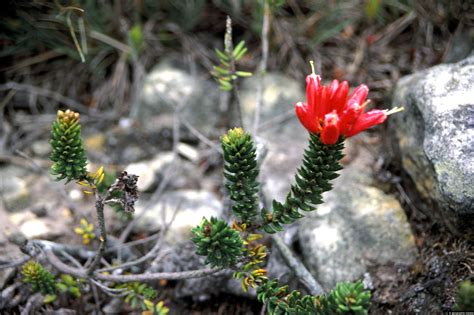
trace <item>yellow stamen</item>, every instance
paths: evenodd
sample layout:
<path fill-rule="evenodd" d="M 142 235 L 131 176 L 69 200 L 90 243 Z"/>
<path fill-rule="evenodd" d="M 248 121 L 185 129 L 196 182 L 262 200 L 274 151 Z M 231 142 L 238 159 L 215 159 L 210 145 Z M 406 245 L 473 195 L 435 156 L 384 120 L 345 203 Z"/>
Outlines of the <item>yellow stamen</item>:
<path fill-rule="evenodd" d="M 315 75 L 314 61 L 312 60 L 309 61 L 311 69 L 313 75 Z"/>
<path fill-rule="evenodd" d="M 386 114 L 387 116 L 393 114 L 404 111 L 404 107 L 395 107 L 391 109 L 387 111 L 386 110 Z"/>

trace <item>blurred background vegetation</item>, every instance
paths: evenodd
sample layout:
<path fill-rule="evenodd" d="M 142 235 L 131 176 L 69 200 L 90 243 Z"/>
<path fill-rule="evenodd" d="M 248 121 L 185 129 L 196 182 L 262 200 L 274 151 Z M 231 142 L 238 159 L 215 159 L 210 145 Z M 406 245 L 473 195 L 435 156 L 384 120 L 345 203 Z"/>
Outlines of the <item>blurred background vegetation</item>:
<path fill-rule="evenodd" d="M 245 69 L 254 70 L 260 60 L 261 30 L 264 0 L 135 0 L 121 1 L 91 0 L 17 1 L 2 1 L 0 25 L 1 80 L 8 84 L 1 86 L 3 112 L 13 108 L 39 112 L 53 112 L 58 105 L 58 96 L 65 97 L 80 110 L 84 107 L 102 112 L 112 113 L 115 117 L 129 113 L 132 102 L 135 81 L 140 77 L 140 70 L 147 72 L 164 57 L 174 54 L 185 56 L 182 63 L 193 62 L 208 73 L 217 60 L 213 48 L 222 48 L 226 14 L 233 19 L 234 41 L 246 40 L 250 53 L 243 63 Z M 303 78 L 308 71 L 308 60 L 316 59 L 317 69 L 327 78 L 345 79 L 355 83 L 367 82 L 372 90 L 372 98 L 382 98 L 400 76 L 448 60 L 455 35 L 472 25 L 472 4 L 466 1 L 367 0 L 363 1 L 269 0 L 271 9 L 269 71 L 278 70 L 297 78 Z M 7 94 L 15 90 L 15 95 Z"/>
<path fill-rule="evenodd" d="M 304 77 L 309 71 L 308 60 L 315 60 L 316 71 L 326 79 L 348 80 L 352 86 L 365 83 L 372 89 L 369 96 L 375 103 L 389 105 L 392 89 L 400 77 L 442 62 L 456 62 L 472 51 L 474 11 L 471 1 L 355 0 L 345 1 L 291 0 L 120 0 L 37 0 L 31 1 L 10 0 L 2 1 L 0 27 L 0 156 L 11 156 L 14 152 L 25 150 L 35 141 L 49 135 L 49 125 L 58 109 L 70 108 L 83 114 L 83 123 L 93 122 L 97 128 L 116 125 L 121 118 L 134 118 L 146 75 L 163 60 L 171 59 L 189 73 L 198 74 L 199 80 L 213 80 L 211 73 L 214 65 L 220 64 L 214 49 L 223 50 L 227 16 L 231 16 L 234 46 L 244 39 L 248 50 L 239 63 L 239 70 L 258 74 L 262 57 L 262 29 L 265 1 L 269 8 L 267 15 L 269 22 L 267 72 L 279 72 L 298 80 L 304 85 Z"/>

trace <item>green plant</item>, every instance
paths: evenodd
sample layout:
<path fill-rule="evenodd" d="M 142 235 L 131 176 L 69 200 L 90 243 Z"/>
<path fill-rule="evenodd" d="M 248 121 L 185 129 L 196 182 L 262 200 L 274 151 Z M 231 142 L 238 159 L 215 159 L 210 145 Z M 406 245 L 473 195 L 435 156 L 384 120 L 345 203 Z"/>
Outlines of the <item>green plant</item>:
<path fill-rule="evenodd" d="M 456 303 L 454 307 L 455 312 L 456 311 L 473 311 L 474 309 L 474 284 L 470 282 L 472 281 L 467 280 L 467 281 L 462 282 L 459 287 L 456 298 Z"/>
<path fill-rule="evenodd" d="M 344 146 L 342 138 L 335 145 L 324 145 L 320 140 L 319 136 L 311 133 L 310 135 L 309 146 L 304 155 L 302 167 L 298 169 L 295 179 L 296 183 L 292 185 L 284 203 L 273 201 L 273 213 L 266 209 L 262 209 L 261 215 L 264 222 L 263 229 L 268 233 L 273 233 L 284 230 L 282 225 L 291 223 L 304 216 L 298 210 L 307 211 L 311 211 L 315 210 L 314 205 L 322 203 L 322 193 L 332 188 L 330 181 L 340 176 L 336 172 L 342 168 L 339 161 L 343 156 L 342 150 Z"/>
<path fill-rule="evenodd" d="M 370 292 L 365 290 L 361 281 L 354 283 L 340 283 L 327 295 L 310 295 L 304 296 L 298 291 L 289 292 L 287 286 L 280 286 L 277 281 L 268 279 L 266 271 L 263 267 L 268 248 L 256 241 L 262 238 L 260 230 L 272 234 L 283 230 L 283 226 L 303 217 L 301 211 L 314 211 L 316 205 L 322 203 L 322 194 L 332 188 L 330 181 L 338 177 L 337 171 L 342 169 L 340 162 L 343 156 L 344 140 L 385 121 L 388 116 L 403 110 L 403 108 L 395 108 L 391 110 L 372 110 L 365 113 L 366 99 L 369 89 L 364 85 L 359 85 L 350 96 L 348 83 L 334 80 L 329 87 L 321 85 L 321 78 L 314 73 L 313 63 L 311 63 L 313 72 L 307 76 L 307 103 L 299 102 L 295 104 L 296 114 L 303 125 L 309 132 L 309 144 L 304 154 L 302 164 L 295 176 L 295 183 L 291 186 L 284 202 L 273 201 L 271 209 L 262 208 L 258 217 L 258 199 L 259 185 L 257 179 L 259 171 L 254 143 L 250 134 L 245 132 L 242 128 L 234 128 L 221 138 L 224 160 L 224 175 L 232 204 L 232 211 L 236 218 L 231 229 L 225 221 L 212 218 L 209 222 L 205 217 L 200 225 L 193 230 L 197 253 L 206 256 L 206 262 L 216 267 L 231 267 L 236 270 L 233 276 L 241 281 L 243 290 L 247 291 L 249 287 L 256 288 L 259 300 L 266 304 L 269 314 L 367 314 L 370 303 Z M 315 285 L 312 291 L 321 292 L 321 288 Z"/>
<path fill-rule="evenodd" d="M 165 306 L 163 301 L 161 301 L 157 303 L 156 304 L 148 300 L 144 300 L 144 304 L 146 305 L 146 310 L 141 314 L 144 315 L 165 315 L 169 313 L 169 308 Z"/>
<path fill-rule="evenodd" d="M 249 134 L 244 132 L 242 128 L 233 128 L 221 140 L 224 157 L 224 177 L 227 179 L 226 186 L 230 194 L 230 198 L 233 202 L 232 212 L 244 223 L 250 224 L 257 214 L 258 203 L 257 198 L 259 183 L 257 182 L 258 172 L 256 160 L 256 150 Z"/>
<path fill-rule="evenodd" d="M 143 310 L 149 309 L 150 302 L 152 304 L 154 303 L 150 301 L 153 300 L 157 297 L 157 291 L 144 283 L 136 282 L 129 283 L 121 284 L 115 286 L 115 288 L 120 289 L 126 289 L 127 294 L 126 294 L 124 299 L 125 303 L 129 304 L 134 309 L 139 307 Z"/>
<path fill-rule="evenodd" d="M 191 231 L 195 235 L 192 239 L 197 246 L 197 254 L 200 255 L 206 256 L 206 263 L 215 266 L 229 267 L 237 263 L 238 259 L 242 254 L 243 242 L 238 232 L 229 227 L 225 221 L 212 218 L 209 220 L 203 218 L 202 223 Z"/>
<path fill-rule="evenodd" d="M 129 30 L 128 35 L 128 40 L 129 44 L 132 48 L 137 56 L 141 53 L 145 45 L 142 26 L 138 24 L 136 25 L 135 25 Z"/>
<path fill-rule="evenodd" d="M 233 266 L 239 270 L 234 273 L 235 278 L 241 280 L 243 290 L 247 291 L 249 287 L 256 288 L 259 300 L 266 304 L 269 314 L 334 314 L 341 313 L 366 314 L 370 299 L 370 292 L 364 290 L 361 282 L 340 284 L 327 296 L 304 296 L 298 291 L 289 292 L 286 286 L 280 286 L 276 280 L 269 280 L 263 266 L 268 250 L 264 245 L 257 242 L 263 236 L 256 232 L 261 229 L 268 233 L 274 233 L 283 229 L 283 224 L 288 224 L 303 216 L 298 210 L 313 211 L 315 205 L 322 202 L 321 194 L 332 187 L 329 181 L 337 177 L 337 171 L 342 168 L 338 161 L 342 158 L 343 138 L 333 145 L 323 144 L 318 134 L 310 134 L 309 148 L 305 152 L 303 163 L 296 176 L 296 184 L 292 186 L 284 204 L 273 201 L 273 211 L 262 209 L 260 215 L 261 221 L 257 221 L 258 207 L 257 195 L 259 188 L 257 180 L 258 168 L 254 143 L 251 136 L 240 128 L 234 128 L 221 138 L 224 157 L 224 175 L 233 205 L 232 210 L 237 219 L 232 225 L 232 230 L 225 221 L 211 218 L 211 222 L 204 218 L 200 226 L 192 230 L 195 235 L 193 239 L 197 246 L 197 253 L 206 256 L 206 263 L 223 268 Z"/>
<path fill-rule="evenodd" d="M 73 297 L 78 299 L 81 295 L 80 287 L 79 285 L 84 281 L 82 280 L 78 280 L 69 275 L 63 274 L 62 274 L 60 278 L 61 278 L 56 284 L 57 289 L 62 293 L 68 293 Z"/>
<path fill-rule="evenodd" d="M 245 41 L 240 41 L 234 48 L 232 41 L 232 30 L 230 17 L 228 17 L 225 37 L 224 42 L 224 52 L 216 48 L 215 51 L 220 63 L 216 66 L 213 66 L 213 70 L 211 74 L 219 84 L 221 90 L 225 91 L 229 91 L 233 89 L 233 82 L 239 77 L 248 77 L 253 74 L 249 72 L 236 70 L 236 63 L 244 56 L 248 49 L 245 45 Z"/>
<path fill-rule="evenodd" d="M 53 124 L 51 139 L 52 152 L 50 158 L 54 162 L 51 168 L 51 173 L 57 176 L 56 180 L 68 179 L 67 181 L 75 180 L 77 181 L 85 179 L 87 172 L 86 168 L 87 162 L 81 136 L 81 127 L 79 123 L 80 115 L 67 109 L 65 112 L 59 110 L 57 114 L 57 119 Z"/>
<path fill-rule="evenodd" d="M 53 274 L 43 267 L 40 263 L 33 261 L 29 261 L 23 265 L 21 272 L 23 278 L 23 282 L 30 284 L 33 291 L 39 292 L 44 295 L 55 295 L 56 293 L 55 278 Z"/>
<path fill-rule="evenodd" d="M 259 300 L 267 305 L 267 311 L 271 314 L 319 314 L 323 315 L 330 314 L 367 314 L 368 307 L 370 306 L 370 292 L 364 290 L 362 282 L 358 281 L 355 283 L 338 283 L 335 289 L 330 292 L 326 295 L 316 296 L 318 297 L 308 295 L 302 296 L 300 292 L 296 291 L 288 292 L 288 286 L 280 286 L 276 280 L 266 282 L 257 289 L 257 296 Z"/>

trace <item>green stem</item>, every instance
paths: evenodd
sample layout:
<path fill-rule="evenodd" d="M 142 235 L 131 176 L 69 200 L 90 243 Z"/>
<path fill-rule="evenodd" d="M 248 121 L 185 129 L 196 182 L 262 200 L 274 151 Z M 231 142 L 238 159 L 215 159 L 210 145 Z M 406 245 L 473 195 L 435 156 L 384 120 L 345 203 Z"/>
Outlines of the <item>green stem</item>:
<path fill-rule="evenodd" d="M 319 135 L 314 134 L 310 134 L 309 145 L 304 155 L 303 164 L 298 170 L 295 176 L 295 184 L 292 185 L 284 203 L 279 202 L 274 200 L 272 206 L 272 213 L 266 209 L 262 209 L 261 214 L 264 223 L 262 228 L 268 233 L 274 233 L 283 230 L 282 224 L 289 224 L 304 216 L 298 210 L 307 211 L 311 211 L 315 210 L 315 205 L 322 203 L 322 193 L 333 189 L 330 181 L 340 176 L 336 172 L 342 168 L 339 162 L 343 155 L 342 151 L 344 147 L 343 138 L 333 145 L 326 145 L 321 142 Z"/>

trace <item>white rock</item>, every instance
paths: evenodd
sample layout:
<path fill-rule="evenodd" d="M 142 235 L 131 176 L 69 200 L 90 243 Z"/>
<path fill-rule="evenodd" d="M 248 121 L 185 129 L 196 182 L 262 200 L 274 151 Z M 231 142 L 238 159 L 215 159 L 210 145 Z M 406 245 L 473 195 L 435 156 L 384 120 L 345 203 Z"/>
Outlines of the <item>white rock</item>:
<path fill-rule="evenodd" d="M 203 217 L 209 218 L 212 217 L 221 217 L 222 213 L 222 203 L 210 192 L 199 190 L 181 190 L 167 193 L 166 193 L 159 202 L 147 208 L 145 202 L 141 201 L 136 204 L 136 216 L 140 216 L 143 211 L 145 213 L 137 225 L 137 229 L 145 229 L 151 231 L 155 231 L 159 229 L 163 226 L 163 221 L 168 222 L 172 219 L 174 212 L 179 209 L 167 235 L 166 240 L 172 244 L 192 238 L 191 229 L 199 225 Z"/>

